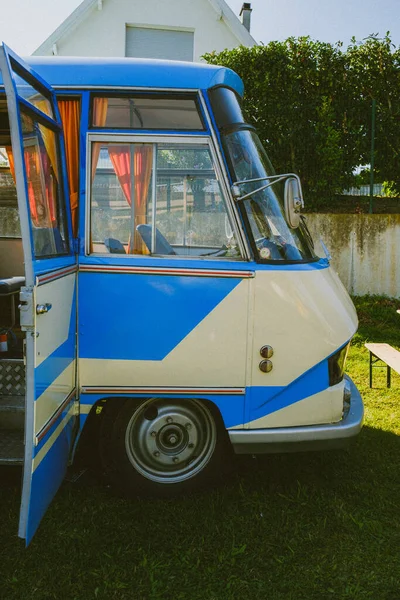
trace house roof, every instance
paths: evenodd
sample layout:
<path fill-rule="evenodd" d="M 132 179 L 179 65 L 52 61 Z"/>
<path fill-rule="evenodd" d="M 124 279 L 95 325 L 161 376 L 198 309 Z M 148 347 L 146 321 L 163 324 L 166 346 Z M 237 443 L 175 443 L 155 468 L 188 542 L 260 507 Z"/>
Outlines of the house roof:
<path fill-rule="evenodd" d="M 33 70 L 49 84 L 57 88 L 65 88 L 72 87 L 80 89 L 95 88 L 105 89 L 109 87 L 113 89 L 131 87 L 149 89 L 189 89 L 193 90 L 208 89 L 218 85 L 223 85 L 234 89 L 239 95 L 243 95 L 243 82 L 237 74 L 228 68 L 200 63 L 148 59 L 122 58 L 52 57 L 40 56 L 23 59 L 31 66 Z M 0 73 L 0 87 L 2 82 Z"/>
<path fill-rule="evenodd" d="M 60 25 L 33 53 L 33 55 L 39 55 L 52 53 L 53 46 L 63 37 L 68 34 L 84 20 L 93 9 L 99 6 L 102 2 L 108 0 L 84 0 Z M 211 5 L 219 16 L 225 23 L 238 40 L 239 43 L 248 46 L 252 46 L 256 44 L 254 39 L 243 25 L 235 14 L 224 0 L 207 0 Z"/>

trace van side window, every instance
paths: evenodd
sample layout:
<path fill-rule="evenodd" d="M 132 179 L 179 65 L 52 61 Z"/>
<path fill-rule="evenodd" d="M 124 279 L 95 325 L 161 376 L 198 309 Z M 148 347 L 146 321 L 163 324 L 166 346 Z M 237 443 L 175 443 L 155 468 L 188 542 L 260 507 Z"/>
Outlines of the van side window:
<path fill-rule="evenodd" d="M 239 258 L 240 254 L 214 167 L 211 153 L 207 143 L 119 143 L 93 142 L 92 147 L 91 240 L 90 252 L 146 255 Z"/>
<path fill-rule="evenodd" d="M 205 128 L 203 124 L 195 95 L 185 95 L 141 94 L 137 95 L 112 96 L 108 97 L 100 96 L 92 96 L 91 111 L 91 128 L 151 130 L 177 130 L 204 131 Z"/>
<path fill-rule="evenodd" d="M 31 216 L 34 253 L 36 257 L 59 255 L 68 253 L 68 243 L 66 217 L 62 195 L 61 172 L 59 166 L 59 158 L 56 134 L 48 127 L 38 122 L 26 113 L 22 112 L 23 149 L 29 205 Z"/>

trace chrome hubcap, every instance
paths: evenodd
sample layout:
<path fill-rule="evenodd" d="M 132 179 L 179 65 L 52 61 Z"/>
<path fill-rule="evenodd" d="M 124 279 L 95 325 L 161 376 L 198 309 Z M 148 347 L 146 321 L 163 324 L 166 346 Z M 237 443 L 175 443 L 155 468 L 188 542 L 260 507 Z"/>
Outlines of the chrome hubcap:
<path fill-rule="evenodd" d="M 142 404 L 134 414 L 131 419 L 126 430 L 125 443 L 128 458 L 138 472 L 152 481 L 162 483 L 177 483 L 192 477 L 204 468 L 210 459 L 215 447 L 217 434 L 214 420 L 209 410 L 200 402 L 196 400 L 176 400 L 150 399 Z"/>

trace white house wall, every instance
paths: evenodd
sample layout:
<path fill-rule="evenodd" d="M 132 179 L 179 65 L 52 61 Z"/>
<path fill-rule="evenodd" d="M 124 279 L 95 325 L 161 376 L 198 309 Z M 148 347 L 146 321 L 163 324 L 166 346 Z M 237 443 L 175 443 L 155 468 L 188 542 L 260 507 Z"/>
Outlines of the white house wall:
<path fill-rule="evenodd" d="M 102 10 L 92 9 L 87 17 L 72 31 L 57 41 L 57 54 L 68 56 L 79 56 L 120 57 L 125 55 L 125 33 L 126 25 L 133 26 L 144 26 L 176 29 L 186 31 L 194 31 L 194 60 L 199 61 L 204 53 L 214 50 L 219 51 L 228 48 L 233 48 L 239 46 L 239 41 L 208 1 L 156 0 L 139 1 L 135 2 L 131 0 L 105 0 Z"/>

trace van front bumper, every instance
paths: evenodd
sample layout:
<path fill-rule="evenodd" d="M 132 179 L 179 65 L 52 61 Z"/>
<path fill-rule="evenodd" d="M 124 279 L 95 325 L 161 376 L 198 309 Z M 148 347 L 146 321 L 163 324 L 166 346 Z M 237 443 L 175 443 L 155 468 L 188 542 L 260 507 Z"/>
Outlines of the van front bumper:
<path fill-rule="evenodd" d="M 337 423 L 307 426 L 278 428 L 243 430 L 227 430 L 235 453 L 240 454 L 276 453 L 346 448 L 359 433 L 363 423 L 364 409 L 361 395 L 352 380 L 346 375 L 351 390 L 350 409 L 343 419 Z"/>

